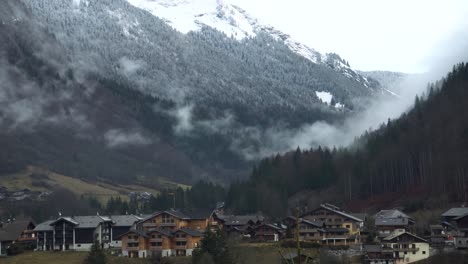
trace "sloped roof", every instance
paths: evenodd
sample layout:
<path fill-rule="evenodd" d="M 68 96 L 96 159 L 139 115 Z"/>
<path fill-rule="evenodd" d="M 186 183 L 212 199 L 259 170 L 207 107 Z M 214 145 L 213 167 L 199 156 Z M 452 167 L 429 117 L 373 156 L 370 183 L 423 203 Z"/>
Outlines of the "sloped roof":
<path fill-rule="evenodd" d="M 375 225 L 378 226 L 405 226 L 409 225 L 409 219 L 407 218 L 376 218 L 375 221 Z"/>
<path fill-rule="evenodd" d="M 396 209 L 391 209 L 389 210 L 382 210 L 378 212 L 375 216 L 375 218 L 410 218 L 410 217 L 401 211 Z"/>
<path fill-rule="evenodd" d="M 324 223 L 321 221 L 312 221 L 304 219 L 300 222 L 308 223 L 307 224 L 313 225 L 317 227 L 323 227 Z"/>
<path fill-rule="evenodd" d="M 161 234 L 165 236 L 172 237 L 172 234 L 170 230 L 166 230 L 158 228 L 154 228 L 156 229 L 151 229 L 146 232 L 148 234 L 152 234 L 150 233 L 156 232 Z"/>
<path fill-rule="evenodd" d="M 218 214 L 217 216 L 223 221 L 225 225 L 247 225 L 249 221 L 257 222 L 258 221 L 263 222 L 264 220 L 264 216 L 260 214 L 250 215 L 222 215 Z"/>
<path fill-rule="evenodd" d="M 196 237 L 200 237 L 204 235 L 200 232 L 199 231 L 187 228 L 182 228 L 178 230 L 173 232 L 174 233 L 179 232 L 183 232 L 191 236 Z"/>
<path fill-rule="evenodd" d="M 148 235 L 145 231 L 134 229 L 130 229 L 130 230 L 124 233 L 117 237 L 120 238 L 131 233 L 134 233 L 140 236 L 147 237 L 148 237 Z"/>
<path fill-rule="evenodd" d="M 101 223 L 105 221 L 101 218 L 102 217 L 95 215 L 97 216 L 76 216 L 72 218 L 78 223 L 78 226 L 75 228 L 96 228 Z"/>
<path fill-rule="evenodd" d="M 394 239 L 400 236 L 405 235 L 405 234 L 413 237 L 421 241 L 426 242 L 428 241 L 418 236 L 411 233 L 405 231 L 395 230 L 395 231 L 391 233 L 391 234 L 384 238 L 382 238 L 386 241 L 389 241 Z"/>
<path fill-rule="evenodd" d="M 51 222 L 50 225 L 53 225 L 58 222 L 64 220 L 62 221 L 66 221 L 73 224 L 74 225 L 78 225 L 78 222 L 72 218 L 70 217 L 60 217 L 54 221 Z"/>
<path fill-rule="evenodd" d="M 363 248 L 364 246 L 364 251 L 367 253 L 372 253 L 381 252 L 382 250 L 382 249 L 381 245 L 364 245 Z"/>
<path fill-rule="evenodd" d="M 448 210 L 441 215 L 444 217 L 458 217 L 463 215 L 468 214 L 468 207 L 460 207 L 458 208 L 452 208 Z"/>
<path fill-rule="evenodd" d="M 2 228 L 0 228 L 0 241 L 14 241 L 18 239 L 23 231 L 25 231 L 32 222 L 29 220 L 15 220 L 15 221 L 8 223 L 4 223 Z"/>
<path fill-rule="evenodd" d="M 303 215 L 303 216 L 308 214 L 319 209 L 324 209 L 340 215 L 357 222 L 363 222 L 364 220 L 350 213 L 346 213 L 338 208 L 339 207 L 329 204 L 321 204 L 319 208 L 315 209 L 304 214 Z"/>
<path fill-rule="evenodd" d="M 140 221 L 141 219 L 140 217 L 133 215 L 112 215 L 110 217 L 114 224 L 113 225 L 113 226 L 120 227 L 124 227 L 131 226 L 136 222 Z"/>
<path fill-rule="evenodd" d="M 44 222 L 43 222 L 39 224 L 35 227 L 34 231 L 53 231 L 53 226 L 52 228 L 51 223 L 55 222 L 55 220 L 49 220 Z"/>

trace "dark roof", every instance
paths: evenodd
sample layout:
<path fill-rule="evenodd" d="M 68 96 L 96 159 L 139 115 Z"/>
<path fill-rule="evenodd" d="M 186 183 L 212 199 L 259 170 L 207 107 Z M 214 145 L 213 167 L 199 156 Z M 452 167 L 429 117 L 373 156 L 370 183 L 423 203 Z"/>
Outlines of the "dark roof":
<path fill-rule="evenodd" d="M 448 210 L 441 215 L 444 217 L 458 217 L 463 215 L 468 214 L 468 207 L 461 207 L 459 208 L 452 208 Z"/>
<path fill-rule="evenodd" d="M 117 237 L 118 238 L 120 238 L 131 233 L 134 233 L 140 236 L 147 237 L 148 237 L 148 234 L 144 231 L 139 230 L 135 229 L 130 229 L 130 230 L 124 233 Z"/>
<path fill-rule="evenodd" d="M 29 220 L 15 220 L 15 221 L 8 223 L 4 223 L 2 228 L 0 228 L 0 241 L 14 241 L 18 239 L 23 231 L 27 230 L 30 224 L 35 225 Z"/>
<path fill-rule="evenodd" d="M 264 223 L 264 224 L 259 225 L 255 227 L 255 229 L 262 228 L 260 227 L 266 226 L 272 228 L 276 230 L 282 230 L 283 228 L 273 224 L 268 224 Z"/>
<path fill-rule="evenodd" d="M 54 221 L 51 222 L 50 225 L 54 225 L 58 222 L 63 221 L 61 220 L 66 221 L 73 224 L 74 225 L 78 225 L 78 222 L 71 217 L 60 217 Z"/>
<path fill-rule="evenodd" d="M 362 222 L 365 220 L 354 215 L 358 215 L 358 214 L 352 215 L 354 214 L 348 213 L 346 213 L 339 208 L 339 207 L 326 203 L 327 204 L 321 204 L 320 207 L 308 212 L 307 213 L 302 215 L 303 216 L 308 214 L 319 209 L 324 209 L 332 212 L 347 218 L 357 222 Z M 360 214 L 359 215 L 363 215 L 364 214 Z"/>
<path fill-rule="evenodd" d="M 305 219 L 301 219 L 300 222 L 300 223 L 304 223 L 315 226 L 320 228 L 323 227 L 324 223 L 321 221 L 310 221 Z"/>
<path fill-rule="evenodd" d="M 252 215 L 225 215 L 217 214 L 218 218 L 222 220 L 224 223 L 224 225 L 247 225 L 249 221 L 256 222 L 258 221 L 263 222 L 264 220 L 264 216 L 260 214 Z"/>
<path fill-rule="evenodd" d="M 378 226 L 406 226 L 410 224 L 410 222 L 408 218 L 376 218 L 375 221 L 375 225 Z"/>
<path fill-rule="evenodd" d="M 131 226 L 136 222 L 140 221 L 142 218 L 139 217 L 134 215 L 112 215 L 110 217 L 113 222 L 113 226 L 120 227 L 126 227 Z"/>
<path fill-rule="evenodd" d="M 390 210 L 382 210 L 378 212 L 375 216 L 375 218 L 410 218 L 410 217 L 401 211 L 396 209 L 392 209 Z"/>
<path fill-rule="evenodd" d="M 56 220 L 49 220 L 44 222 L 43 222 L 39 224 L 35 227 L 34 231 L 53 231 L 53 227 L 50 225 Z"/>
<path fill-rule="evenodd" d="M 381 245 L 364 245 L 364 251 L 367 253 L 377 253 L 382 251 L 382 249 Z"/>
<path fill-rule="evenodd" d="M 151 229 L 146 232 L 148 234 L 152 234 L 150 233 L 156 232 L 166 236 L 171 237 L 172 235 L 171 231 L 158 228 L 154 229 Z"/>
<path fill-rule="evenodd" d="M 391 234 L 384 238 L 385 241 L 390 241 L 396 238 L 405 234 L 413 237 L 418 240 L 425 242 L 427 242 L 428 241 L 418 236 L 408 232 L 404 231 L 395 230 L 395 231 L 391 233 Z"/>
<path fill-rule="evenodd" d="M 200 232 L 199 231 L 187 228 L 182 228 L 180 229 L 175 231 L 172 233 L 183 232 L 187 234 L 194 237 L 200 237 L 204 235 Z"/>
<path fill-rule="evenodd" d="M 101 217 L 96 215 L 97 216 L 77 216 L 73 217 L 73 221 L 74 220 L 79 224 L 75 227 L 78 228 L 94 228 L 98 227 L 100 223 L 101 223 L 109 220 L 106 219 Z"/>
<path fill-rule="evenodd" d="M 171 215 L 179 219 L 187 219 L 185 220 L 192 219 L 197 220 L 208 219 L 211 215 L 213 212 L 213 210 L 205 209 L 172 209 L 164 211 L 156 212 L 151 215 L 145 217 L 139 222 L 143 222 L 147 220 L 157 216 L 164 213 Z"/>

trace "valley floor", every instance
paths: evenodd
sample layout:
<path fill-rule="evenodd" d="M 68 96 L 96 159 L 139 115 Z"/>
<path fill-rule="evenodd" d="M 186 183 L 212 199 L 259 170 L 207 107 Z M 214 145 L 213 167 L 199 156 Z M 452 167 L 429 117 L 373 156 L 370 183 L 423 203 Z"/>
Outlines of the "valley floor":
<path fill-rule="evenodd" d="M 22 264 L 26 263 L 31 264 L 65 264 L 63 263 L 72 264 L 83 264 L 84 260 L 88 254 L 88 252 L 27 252 L 16 256 L 0 258 L 0 263 L 5 264 Z M 147 259 L 133 259 L 121 257 L 108 256 L 108 263 L 117 264 L 149 264 L 151 260 Z M 176 264 L 187 264 L 191 263 L 191 258 L 178 257 L 177 258 L 173 258 L 171 263 Z"/>

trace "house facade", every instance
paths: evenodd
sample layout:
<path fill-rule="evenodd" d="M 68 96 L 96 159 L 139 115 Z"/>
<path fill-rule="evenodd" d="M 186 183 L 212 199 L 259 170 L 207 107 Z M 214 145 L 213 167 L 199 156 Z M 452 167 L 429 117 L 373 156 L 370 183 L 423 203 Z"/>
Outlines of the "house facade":
<path fill-rule="evenodd" d="M 26 248 L 33 248 L 36 240 L 36 235 L 33 230 L 34 230 L 35 226 L 33 222 L 29 220 L 17 220 L 13 219 L 5 223 L 1 223 L 0 228 L 0 256 L 7 255 L 7 249 L 13 244 L 17 243 L 21 244 Z"/>
<path fill-rule="evenodd" d="M 395 230 L 399 229 L 403 229 L 410 232 L 415 223 L 413 219 L 404 213 L 399 210 L 394 209 L 390 210 L 381 210 L 374 216 L 375 220 L 375 224 L 378 236 L 382 238 L 387 236 Z"/>
<path fill-rule="evenodd" d="M 411 263 L 425 259 L 430 256 L 430 249 L 429 242 L 426 240 L 406 231 L 402 229 L 393 231 L 390 235 L 384 238 L 381 243 L 383 250 L 392 251 L 393 255 L 394 263 L 398 264 L 402 264 Z"/>
<path fill-rule="evenodd" d="M 346 213 L 340 208 L 330 204 L 323 204 L 317 208 L 302 215 L 301 218 L 313 222 L 323 222 L 324 236 L 322 239 L 322 244 L 344 245 L 360 243 L 361 239 L 361 231 L 364 226 L 364 219 L 361 218 L 350 213 Z"/>
<path fill-rule="evenodd" d="M 117 248 L 121 247 L 121 241 L 119 237 L 126 232 L 137 222 L 141 220 L 138 216 L 130 215 L 101 216 L 96 215 L 94 216 L 71 216 L 73 217 L 61 216 L 54 220 L 45 221 L 36 226 L 34 230 L 36 237 L 36 250 L 41 251 L 61 250 L 62 251 L 72 250 L 77 251 L 89 251 L 94 243 L 97 242 L 104 248 Z"/>
<path fill-rule="evenodd" d="M 321 242 L 325 236 L 326 230 L 325 230 L 323 222 L 319 221 L 311 221 L 300 218 L 297 222 L 290 222 L 290 226 L 289 227 L 295 238 L 297 238 L 296 230 L 297 226 L 298 223 L 299 227 L 299 240 L 304 241 L 310 241 L 314 242 L 321 243 Z"/>
<path fill-rule="evenodd" d="M 442 221 L 441 225 L 443 228 L 443 233 L 444 231 L 446 241 L 453 242 L 453 245 L 458 249 L 468 249 L 468 208 L 464 207 L 459 208 L 452 208 L 442 214 Z"/>
<path fill-rule="evenodd" d="M 166 210 L 168 211 L 157 212 L 137 222 L 132 229 L 120 236 L 123 256 L 145 258 L 152 255 L 159 254 L 164 257 L 171 256 L 191 256 L 194 249 L 198 247 L 204 231 L 209 225 L 210 218 L 212 214 L 208 211 L 198 210 L 186 211 L 188 210 Z"/>

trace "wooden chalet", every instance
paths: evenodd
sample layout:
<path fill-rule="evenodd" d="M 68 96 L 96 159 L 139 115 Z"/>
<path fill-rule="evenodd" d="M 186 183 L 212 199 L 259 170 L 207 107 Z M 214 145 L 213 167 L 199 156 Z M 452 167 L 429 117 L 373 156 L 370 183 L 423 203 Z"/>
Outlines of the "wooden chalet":
<path fill-rule="evenodd" d="M 254 240 L 259 241 L 274 242 L 278 241 L 285 236 L 285 233 L 286 229 L 280 226 L 273 224 L 268 224 L 264 223 L 257 226 L 253 229 L 253 231 L 254 237 L 253 235 Z"/>
<path fill-rule="evenodd" d="M 300 218 L 298 222 L 299 226 L 299 239 L 302 241 L 311 241 L 319 243 L 321 243 L 321 242 L 325 236 L 326 232 L 323 222 L 319 221 L 311 221 Z M 297 222 L 293 222 L 289 227 L 294 236 L 296 238 L 296 234 Z"/>
<path fill-rule="evenodd" d="M 405 230 L 401 229 L 402 230 L 396 230 L 382 240 L 382 248 L 385 250 L 389 250 L 393 251 L 393 258 L 395 261 L 395 263 L 410 263 L 422 260 L 428 258 L 430 254 L 430 249 L 428 241 L 415 235 L 410 233 Z"/>
<path fill-rule="evenodd" d="M 302 215 L 301 218 L 312 222 L 322 222 L 324 226 L 323 227 L 325 231 L 322 239 L 322 243 L 327 244 L 339 245 L 344 244 L 344 245 L 351 244 L 360 243 L 361 239 L 361 231 L 364 226 L 364 217 L 360 215 L 348 213 L 345 212 L 340 208 L 330 204 L 323 204 L 317 208 Z"/>
<path fill-rule="evenodd" d="M 34 231 L 35 226 L 33 222 L 29 220 L 13 220 L 6 223 L 2 223 L 0 226 L 0 255 L 7 255 L 7 250 L 12 244 L 19 243 L 25 248 L 33 249 L 36 241 L 36 235 Z"/>
<path fill-rule="evenodd" d="M 413 219 L 404 213 L 395 209 L 390 210 L 381 210 L 374 216 L 375 220 L 375 224 L 377 231 L 379 237 L 382 238 L 387 236 L 395 230 L 399 229 L 403 229 L 407 231 L 411 231 L 415 223 Z"/>
<path fill-rule="evenodd" d="M 134 228 L 120 236 L 122 243 L 122 255 L 130 257 L 138 257 L 143 258 L 157 254 L 164 256 L 191 256 L 194 249 L 198 246 L 204 231 L 208 227 L 212 212 L 205 210 L 168 210 L 155 213 L 142 219 L 135 224 Z"/>

